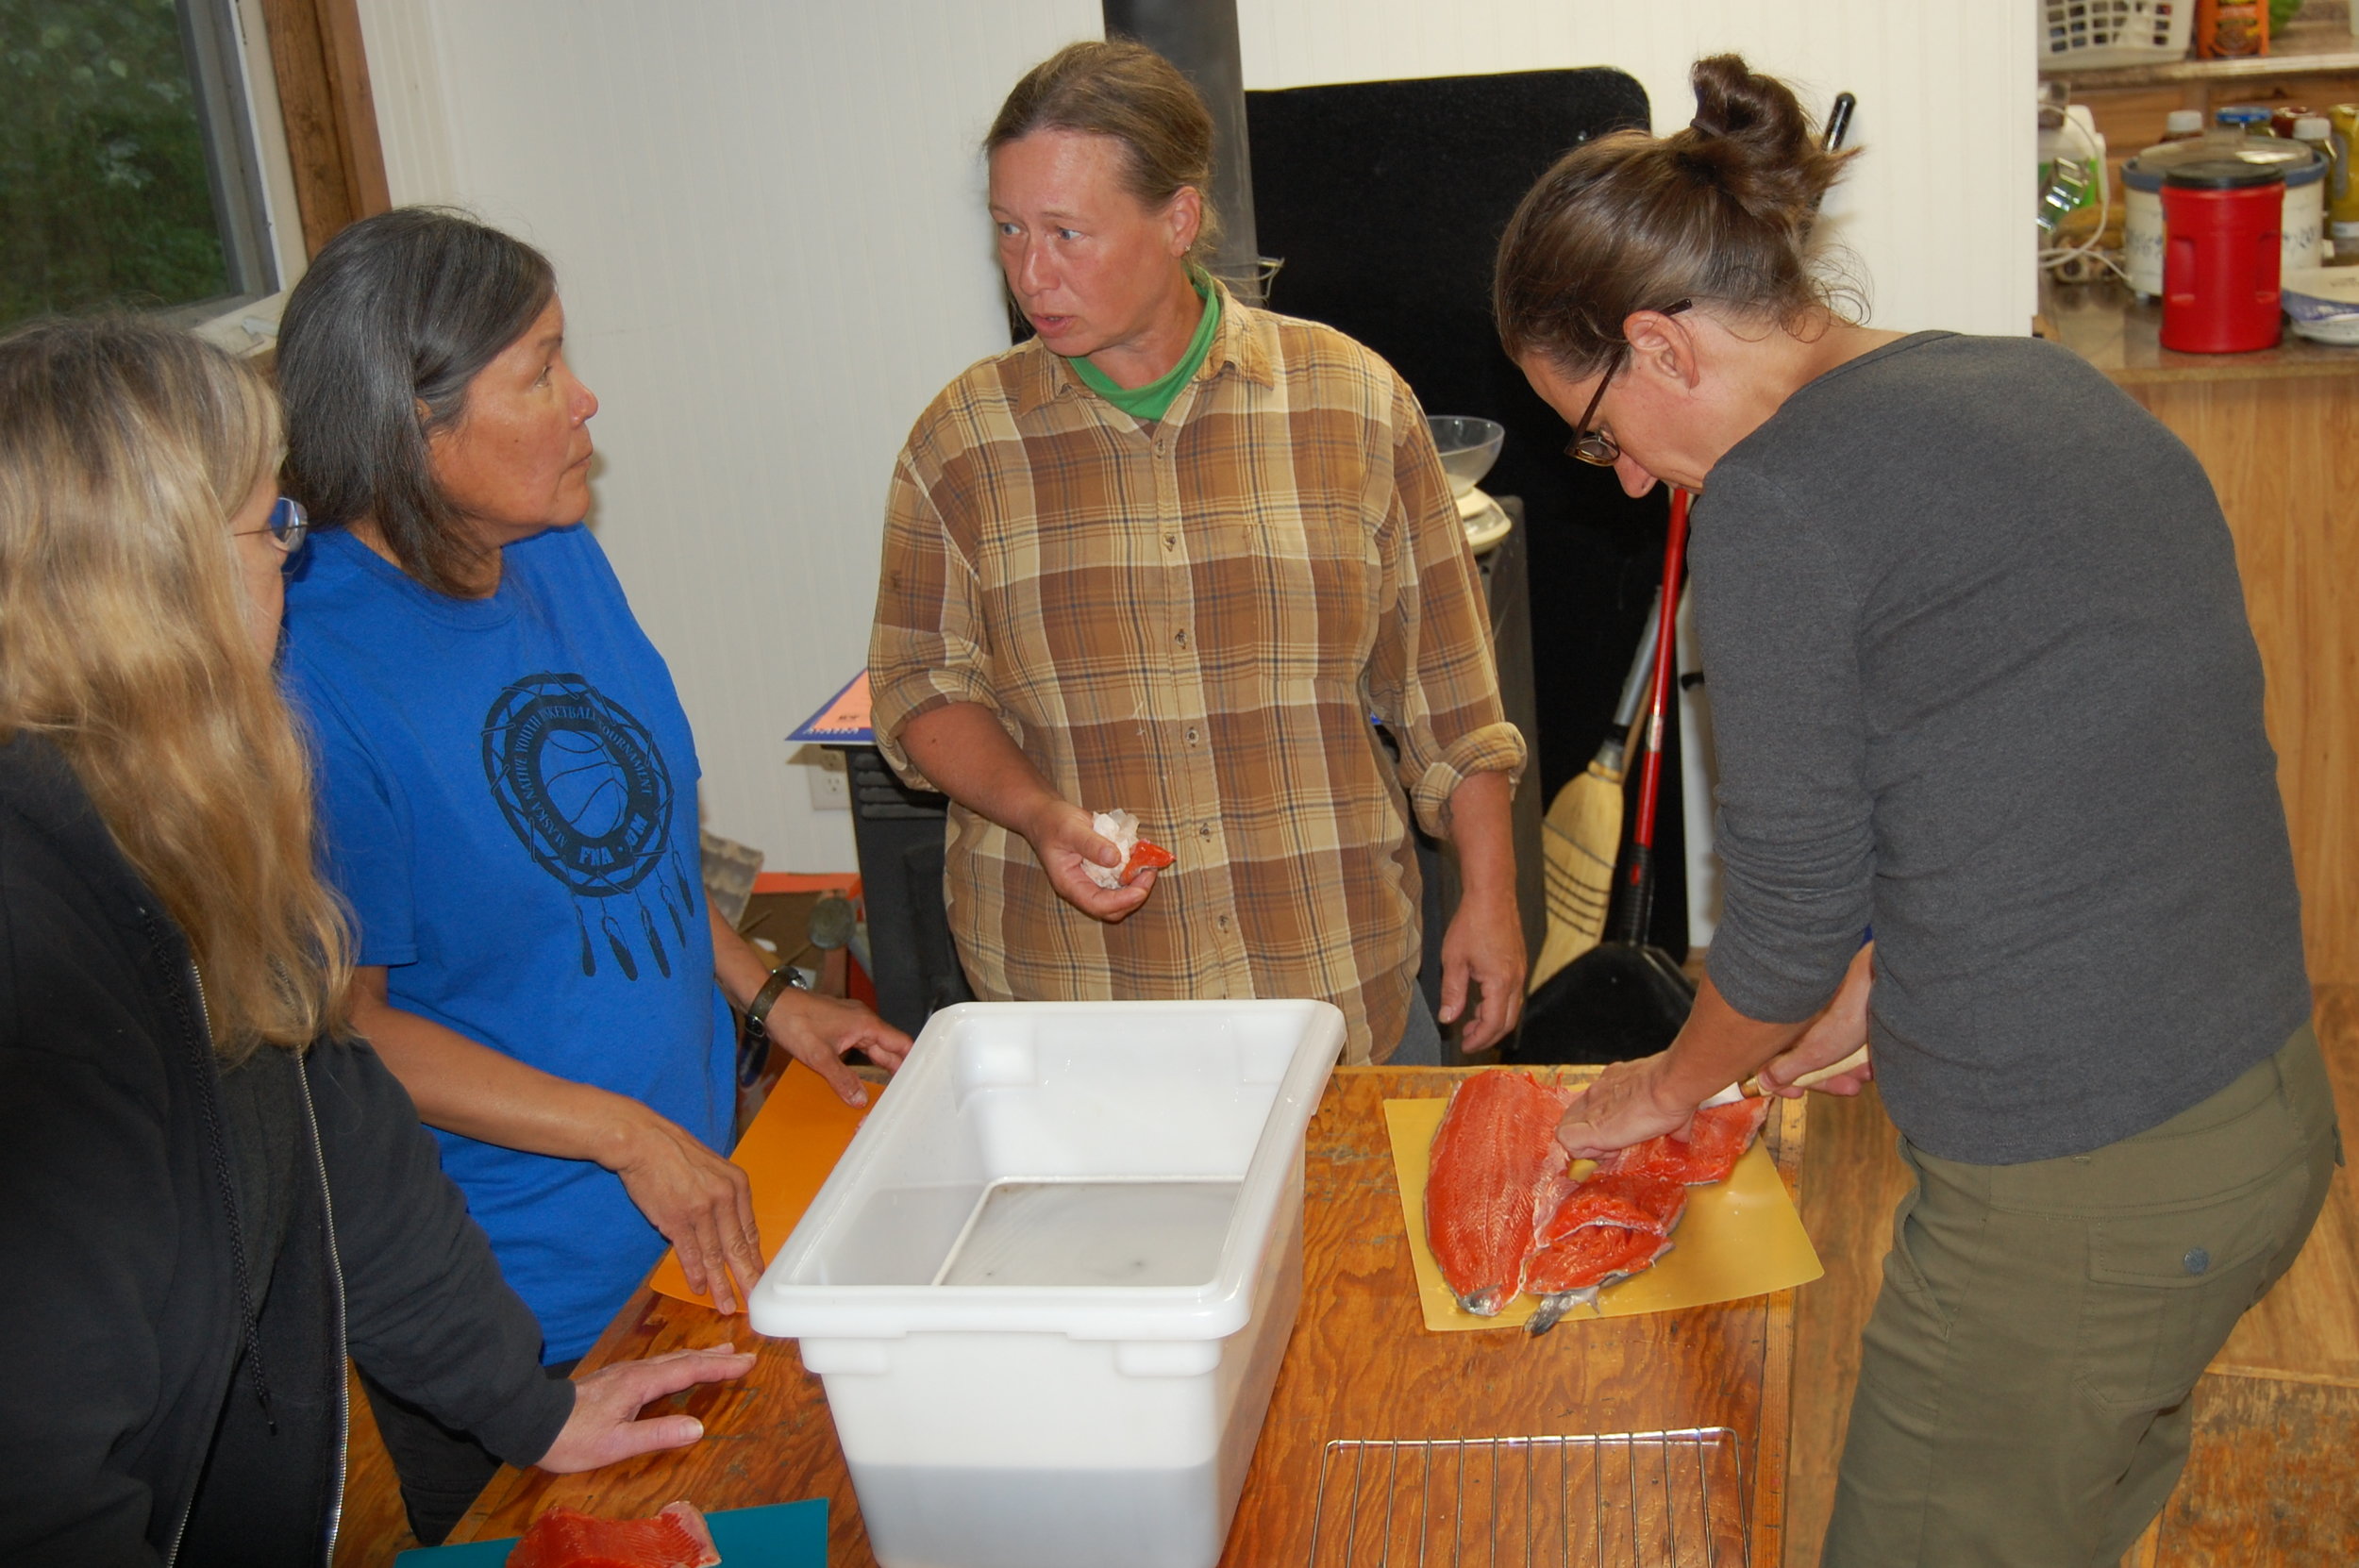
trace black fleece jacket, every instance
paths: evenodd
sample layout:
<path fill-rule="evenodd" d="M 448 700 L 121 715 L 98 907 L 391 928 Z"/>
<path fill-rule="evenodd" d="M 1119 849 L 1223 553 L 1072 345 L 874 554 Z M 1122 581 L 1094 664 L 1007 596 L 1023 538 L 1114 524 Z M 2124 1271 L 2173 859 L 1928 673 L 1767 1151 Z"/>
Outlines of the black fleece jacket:
<path fill-rule="evenodd" d="M 23 735 L 0 747 L 0 1564 L 326 1564 L 343 1498 L 346 1351 L 381 1381 L 516 1463 L 539 1459 L 572 1412 L 572 1386 L 542 1372 L 537 1324 L 507 1285 L 401 1088 L 368 1046 L 321 1042 L 298 1057 L 270 1048 L 238 1070 L 239 1113 L 230 1115 L 186 941 L 122 857 L 58 752 Z M 274 1172 L 285 1187 L 258 1203 L 258 1174 Z"/>

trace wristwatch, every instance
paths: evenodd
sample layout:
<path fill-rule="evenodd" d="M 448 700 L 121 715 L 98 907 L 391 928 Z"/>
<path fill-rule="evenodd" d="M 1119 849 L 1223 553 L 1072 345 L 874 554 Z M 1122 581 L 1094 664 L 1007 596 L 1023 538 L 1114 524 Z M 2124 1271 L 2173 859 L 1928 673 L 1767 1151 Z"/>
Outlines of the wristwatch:
<path fill-rule="evenodd" d="M 745 1009 L 739 1037 L 738 1076 L 742 1087 L 749 1087 L 759 1079 L 767 1065 L 771 1043 L 766 1031 L 766 1020 L 782 993 L 789 988 L 809 989 L 792 965 L 782 964 L 771 974 Z"/>

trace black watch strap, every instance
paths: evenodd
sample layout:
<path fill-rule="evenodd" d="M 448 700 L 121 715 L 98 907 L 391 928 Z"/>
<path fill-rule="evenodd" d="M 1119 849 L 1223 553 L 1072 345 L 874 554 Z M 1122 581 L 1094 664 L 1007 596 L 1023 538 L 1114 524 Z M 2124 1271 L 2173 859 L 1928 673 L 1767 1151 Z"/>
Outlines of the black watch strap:
<path fill-rule="evenodd" d="M 783 964 L 770 973 L 768 978 L 747 1006 L 744 1015 L 744 1029 L 748 1036 L 765 1033 L 766 1019 L 780 995 L 790 987 L 801 988 L 800 978 L 790 965 Z"/>

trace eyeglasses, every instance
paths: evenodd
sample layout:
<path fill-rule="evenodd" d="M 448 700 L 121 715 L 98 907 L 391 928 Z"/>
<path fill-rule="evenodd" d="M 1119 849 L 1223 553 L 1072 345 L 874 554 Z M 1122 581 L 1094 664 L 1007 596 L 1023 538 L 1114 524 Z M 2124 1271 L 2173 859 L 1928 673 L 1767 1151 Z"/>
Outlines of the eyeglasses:
<path fill-rule="evenodd" d="M 1613 436 L 1592 427 L 1607 388 L 1625 366 L 1630 353 L 1630 346 L 1626 341 L 1619 347 L 1576 427 L 1576 434 L 1565 449 L 1568 456 L 1588 464 L 1610 467 L 1619 459 L 1621 450 Z M 1695 301 L 1691 299 L 1681 299 L 1656 312 L 1666 317 L 1690 309 Z"/>
<path fill-rule="evenodd" d="M 235 532 L 232 537 L 244 537 L 254 534 L 268 533 L 281 551 L 291 557 L 301 547 L 308 536 L 310 525 L 308 512 L 299 502 L 282 495 L 273 504 L 266 528 Z"/>

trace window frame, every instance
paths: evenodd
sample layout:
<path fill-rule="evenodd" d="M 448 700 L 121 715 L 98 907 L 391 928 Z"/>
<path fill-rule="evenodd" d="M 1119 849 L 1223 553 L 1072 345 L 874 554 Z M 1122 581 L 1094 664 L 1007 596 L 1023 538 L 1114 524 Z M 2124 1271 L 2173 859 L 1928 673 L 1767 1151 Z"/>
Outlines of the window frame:
<path fill-rule="evenodd" d="M 217 0 L 226 24 L 215 42 L 237 50 L 251 168 L 246 190 L 262 212 L 274 289 L 182 308 L 171 314 L 186 321 L 201 335 L 235 352 L 257 353 L 273 343 L 284 300 L 322 244 L 350 222 L 392 207 L 368 74 L 357 0 Z"/>

